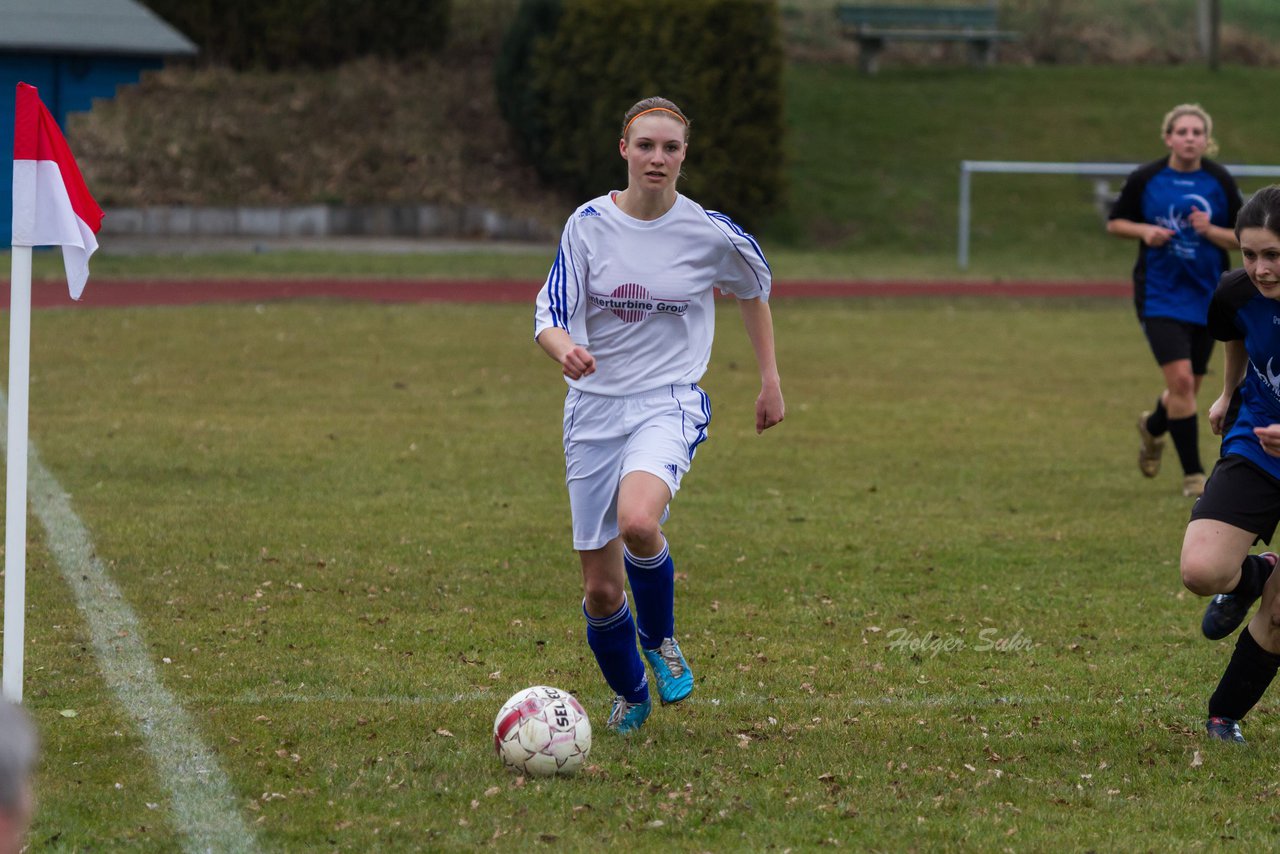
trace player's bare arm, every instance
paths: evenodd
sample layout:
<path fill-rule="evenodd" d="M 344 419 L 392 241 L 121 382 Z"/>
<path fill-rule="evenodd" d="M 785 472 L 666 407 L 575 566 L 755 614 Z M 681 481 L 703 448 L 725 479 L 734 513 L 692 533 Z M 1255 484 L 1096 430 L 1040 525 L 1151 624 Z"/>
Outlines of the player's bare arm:
<path fill-rule="evenodd" d="M 550 357 L 561 365 L 564 376 L 576 380 L 595 372 L 595 359 L 587 349 L 575 344 L 566 331 L 557 327 L 544 330 L 537 338 L 537 342 Z"/>
<path fill-rule="evenodd" d="M 1280 457 L 1280 424 L 1272 424 L 1262 427 L 1256 427 L 1253 431 L 1265 453 L 1273 457 Z"/>
<path fill-rule="evenodd" d="M 748 336 L 754 350 L 761 377 L 761 391 L 756 401 L 756 429 L 758 434 L 782 421 L 785 416 L 785 407 L 776 360 L 772 319 L 768 303 L 761 299 L 740 299 L 739 304 Z"/>
<path fill-rule="evenodd" d="M 1224 369 L 1224 382 L 1222 394 L 1211 406 L 1209 412 L 1209 422 L 1214 435 L 1222 435 L 1224 431 L 1224 420 L 1234 394 L 1237 388 L 1244 379 L 1247 362 L 1247 353 L 1243 339 L 1225 342 L 1224 347 L 1225 360 Z"/>
<path fill-rule="evenodd" d="M 1148 246 L 1155 247 L 1164 246 L 1176 233 L 1167 228 L 1147 223 L 1140 223 L 1125 219 L 1111 219 L 1107 224 L 1108 233 L 1125 238 L 1139 239 Z"/>
<path fill-rule="evenodd" d="M 1232 229 L 1225 228 L 1212 224 L 1208 213 L 1193 206 L 1192 212 L 1188 218 L 1190 224 L 1197 234 L 1204 237 L 1220 248 L 1226 251 L 1231 251 L 1239 248 L 1239 243 Z"/>

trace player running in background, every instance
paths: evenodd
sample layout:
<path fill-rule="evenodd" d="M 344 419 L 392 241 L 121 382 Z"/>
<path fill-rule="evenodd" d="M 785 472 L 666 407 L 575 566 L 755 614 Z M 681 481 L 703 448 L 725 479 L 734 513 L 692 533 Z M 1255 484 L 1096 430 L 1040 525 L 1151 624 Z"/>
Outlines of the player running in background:
<path fill-rule="evenodd" d="M 624 117 L 619 149 L 628 171 L 627 189 L 599 196 L 578 208 L 566 222 L 555 263 L 536 301 L 535 338 L 544 351 L 560 365 L 569 387 L 564 408 L 564 445 L 574 544 L 582 565 L 588 643 L 615 697 L 607 727 L 620 733 L 638 729 L 652 710 L 645 669 L 636 645 L 637 636 L 664 703 L 680 702 L 692 692 L 694 678 L 674 636 L 674 566 L 661 525 L 712 419 L 709 398 L 697 384 L 708 365 L 714 332 L 713 289 L 736 295 L 761 374 L 761 391 L 754 406 L 757 433 L 782 421 L 784 414 L 769 305 L 771 272 L 756 241 L 723 214 L 705 210 L 675 189 L 688 148 L 689 122 L 676 104 L 658 97 L 636 103 Z"/>
<path fill-rule="evenodd" d="M 1109 215 L 1108 233 L 1141 241 L 1133 274 L 1137 313 L 1153 353 L 1164 375 L 1165 385 L 1152 411 L 1142 413 L 1138 421 L 1141 445 L 1137 462 L 1143 475 L 1154 478 L 1159 470 L 1166 431 L 1171 436 L 1184 471 L 1183 495 L 1194 498 L 1203 492 L 1205 479 L 1199 453 L 1196 395 L 1206 370 L 1214 342 L 1205 327 L 1208 304 L 1220 275 L 1230 268 L 1229 251 L 1239 246 L 1232 230 L 1241 202 L 1240 191 L 1227 170 L 1204 155 L 1216 154 L 1211 116 L 1196 104 L 1183 104 L 1172 109 L 1165 117 L 1161 129 L 1169 155 L 1140 167 L 1129 175 Z"/>
<path fill-rule="evenodd" d="M 1240 637 L 1222 679 L 1209 702 L 1208 733 L 1218 739 L 1243 742 L 1238 722 L 1259 701 L 1280 666 L 1280 576 L 1273 573 L 1277 558 L 1275 553 L 1249 554 L 1255 541 L 1270 542 L 1280 517 L 1280 356 L 1280 184 L 1257 192 L 1239 213 L 1236 228 L 1245 268 L 1224 275 L 1213 297 L 1208 317 L 1209 332 L 1225 344 L 1224 392 L 1209 408 L 1209 422 L 1215 433 L 1223 435 L 1222 454 L 1201 498 L 1194 504 L 1182 547 L 1181 570 L 1184 586 L 1200 595 L 1216 594 L 1205 612 L 1202 628 L 1205 636 L 1216 640 L 1230 635 L 1243 621 L 1260 595 L 1263 603 Z"/>

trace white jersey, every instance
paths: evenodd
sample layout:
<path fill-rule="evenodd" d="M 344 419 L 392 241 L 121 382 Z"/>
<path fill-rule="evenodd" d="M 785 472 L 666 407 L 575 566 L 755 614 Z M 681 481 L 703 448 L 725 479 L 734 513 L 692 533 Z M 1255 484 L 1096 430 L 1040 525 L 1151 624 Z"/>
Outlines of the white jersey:
<path fill-rule="evenodd" d="M 578 208 L 566 223 L 555 262 L 536 302 L 535 338 L 551 326 L 566 329 L 574 343 L 589 349 L 596 361 L 596 373 L 567 383 L 579 391 L 619 397 L 669 385 L 697 383 L 709 363 L 714 332 L 714 286 L 743 299 L 769 299 L 772 273 L 756 241 L 722 213 L 707 210 L 679 193 L 672 208 L 657 220 L 645 221 L 629 217 L 607 193 Z"/>

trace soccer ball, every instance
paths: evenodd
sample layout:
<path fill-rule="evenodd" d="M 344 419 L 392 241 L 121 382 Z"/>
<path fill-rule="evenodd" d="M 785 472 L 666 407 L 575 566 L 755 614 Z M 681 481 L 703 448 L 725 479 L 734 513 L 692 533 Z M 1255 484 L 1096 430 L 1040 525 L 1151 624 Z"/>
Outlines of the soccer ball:
<path fill-rule="evenodd" d="M 518 691 L 500 709 L 494 723 L 494 741 L 496 753 L 505 766 L 516 772 L 536 776 L 568 775 L 573 773 L 582 765 L 590 750 L 592 739 L 591 725 L 583 708 L 571 694 L 549 686 L 535 686 Z"/>

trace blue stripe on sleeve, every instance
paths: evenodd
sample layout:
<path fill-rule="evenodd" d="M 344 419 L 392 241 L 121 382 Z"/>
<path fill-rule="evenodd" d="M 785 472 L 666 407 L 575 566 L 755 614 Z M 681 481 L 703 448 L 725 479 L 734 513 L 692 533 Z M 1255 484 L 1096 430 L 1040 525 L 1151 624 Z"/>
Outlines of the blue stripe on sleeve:
<path fill-rule="evenodd" d="M 549 305 L 552 323 L 556 327 L 567 329 L 567 321 L 564 310 L 562 280 L 563 282 L 563 250 L 558 250 L 556 258 L 548 278 L 547 286 Z"/>
<path fill-rule="evenodd" d="M 559 301 L 561 318 L 561 324 L 564 329 L 568 330 L 568 322 L 569 314 L 567 304 L 567 269 L 568 261 L 562 248 L 558 253 L 559 259 L 559 271 L 560 279 L 559 283 L 560 295 Z"/>
<path fill-rule="evenodd" d="M 577 312 L 581 302 L 581 290 L 580 279 L 577 272 L 573 256 L 571 249 L 566 255 L 566 290 L 565 294 L 566 316 L 566 320 Z M 568 305 L 567 278 L 571 274 L 573 279 L 575 296 L 573 309 L 569 310 Z"/>
<path fill-rule="evenodd" d="M 553 327 L 560 325 L 557 319 L 557 294 L 555 286 L 557 271 L 560 261 L 559 249 L 547 278 L 545 287 L 547 292 L 548 304 L 548 309 Z"/>
<path fill-rule="evenodd" d="M 714 225 L 724 233 L 733 249 L 737 252 L 756 279 L 758 288 L 761 293 L 765 293 L 765 287 L 756 271 L 756 269 L 746 257 L 731 236 L 725 232 L 722 222 L 727 221 L 729 227 L 741 234 L 741 229 L 721 214 L 708 211 L 707 216 Z M 754 249 L 771 274 L 771 269 L 758 248 Z"/>
<path fill-rule="evenodd" d="M 707 211 L 708 215 L 723 222 L 729 226 L 734 232 L 748 241 L 761 261 L 771 273 L 771 268 L 758 243 L 752 235 L 746 232 L 729 217 L 721 212 L 715 211 Z"/>

